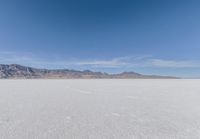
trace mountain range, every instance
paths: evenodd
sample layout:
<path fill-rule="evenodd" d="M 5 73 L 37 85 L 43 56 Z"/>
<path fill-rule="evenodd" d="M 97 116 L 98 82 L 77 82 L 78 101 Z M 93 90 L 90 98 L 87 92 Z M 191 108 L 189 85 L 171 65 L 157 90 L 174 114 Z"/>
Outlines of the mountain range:
<path fill-rule="evenodd" d="M 110 74 L 103 72 L 95 72 L 88 70 L 80 71 L 76 70 L 62 69 L 42 69 L 24 66 L 16 64 L 7 65 L 3 64 L 0 64 L 0 79 L 155 79 L 175 79 L 178 77 L 167 76 L 149 75 L 145 75 L 134 72 L 124 72 L 117 74 Z"/>

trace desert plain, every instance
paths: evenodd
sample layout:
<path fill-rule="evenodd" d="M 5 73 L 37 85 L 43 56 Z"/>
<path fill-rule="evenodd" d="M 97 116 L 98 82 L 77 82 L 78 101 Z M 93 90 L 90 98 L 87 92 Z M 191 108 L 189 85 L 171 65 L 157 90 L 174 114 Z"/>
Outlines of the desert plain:
<path fill-rule="evenodd" d="M 186 79 L 98 79 L 80 79 L 58 80 L 33 80 L 0 80 L 0 138 L 3 139 L 200 139 L 200 80 Z"/>

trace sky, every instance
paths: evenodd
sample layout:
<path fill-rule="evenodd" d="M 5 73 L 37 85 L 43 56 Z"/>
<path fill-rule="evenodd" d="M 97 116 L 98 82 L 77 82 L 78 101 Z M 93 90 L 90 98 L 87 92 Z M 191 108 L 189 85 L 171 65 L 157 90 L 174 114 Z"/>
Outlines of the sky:
<path fill-rule="evenodd" d="M 196 0 L 16 0 L 0 0 L 0 63 L 5 64 L 21 64 L 27 66 L 32 66 L 40 68 L 49 68 L 53 69 L 64 68 L 80 70 L 87 70 L 100 71 L 112 73 L 118 73 L 124 71 L 133 71 L 146 74 L 169 75 L 183 77 L 200 77 L 200 1 Z"/>

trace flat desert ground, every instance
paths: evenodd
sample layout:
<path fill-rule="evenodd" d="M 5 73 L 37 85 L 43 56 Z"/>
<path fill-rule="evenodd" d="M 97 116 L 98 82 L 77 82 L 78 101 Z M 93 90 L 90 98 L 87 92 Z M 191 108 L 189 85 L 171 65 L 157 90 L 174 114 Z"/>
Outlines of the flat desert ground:
<path fill-rule="evenodd" d="M 153 79 L 119 80 L 109 79 L 105 80 L 100 80 L 0 80 L 0 139 L 200 139 L 200 80 L 168 79 Z"/>

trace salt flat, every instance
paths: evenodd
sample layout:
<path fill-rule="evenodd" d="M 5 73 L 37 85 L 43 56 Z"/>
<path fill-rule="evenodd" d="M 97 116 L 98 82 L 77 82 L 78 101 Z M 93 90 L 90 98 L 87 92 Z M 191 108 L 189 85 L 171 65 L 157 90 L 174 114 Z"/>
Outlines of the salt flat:
<path fill-rule="evenodd" d="M 200 139 L 200 80 L 151 80 L 111 80 L 106 80 L 0 80 L 0 139 Z"/>

